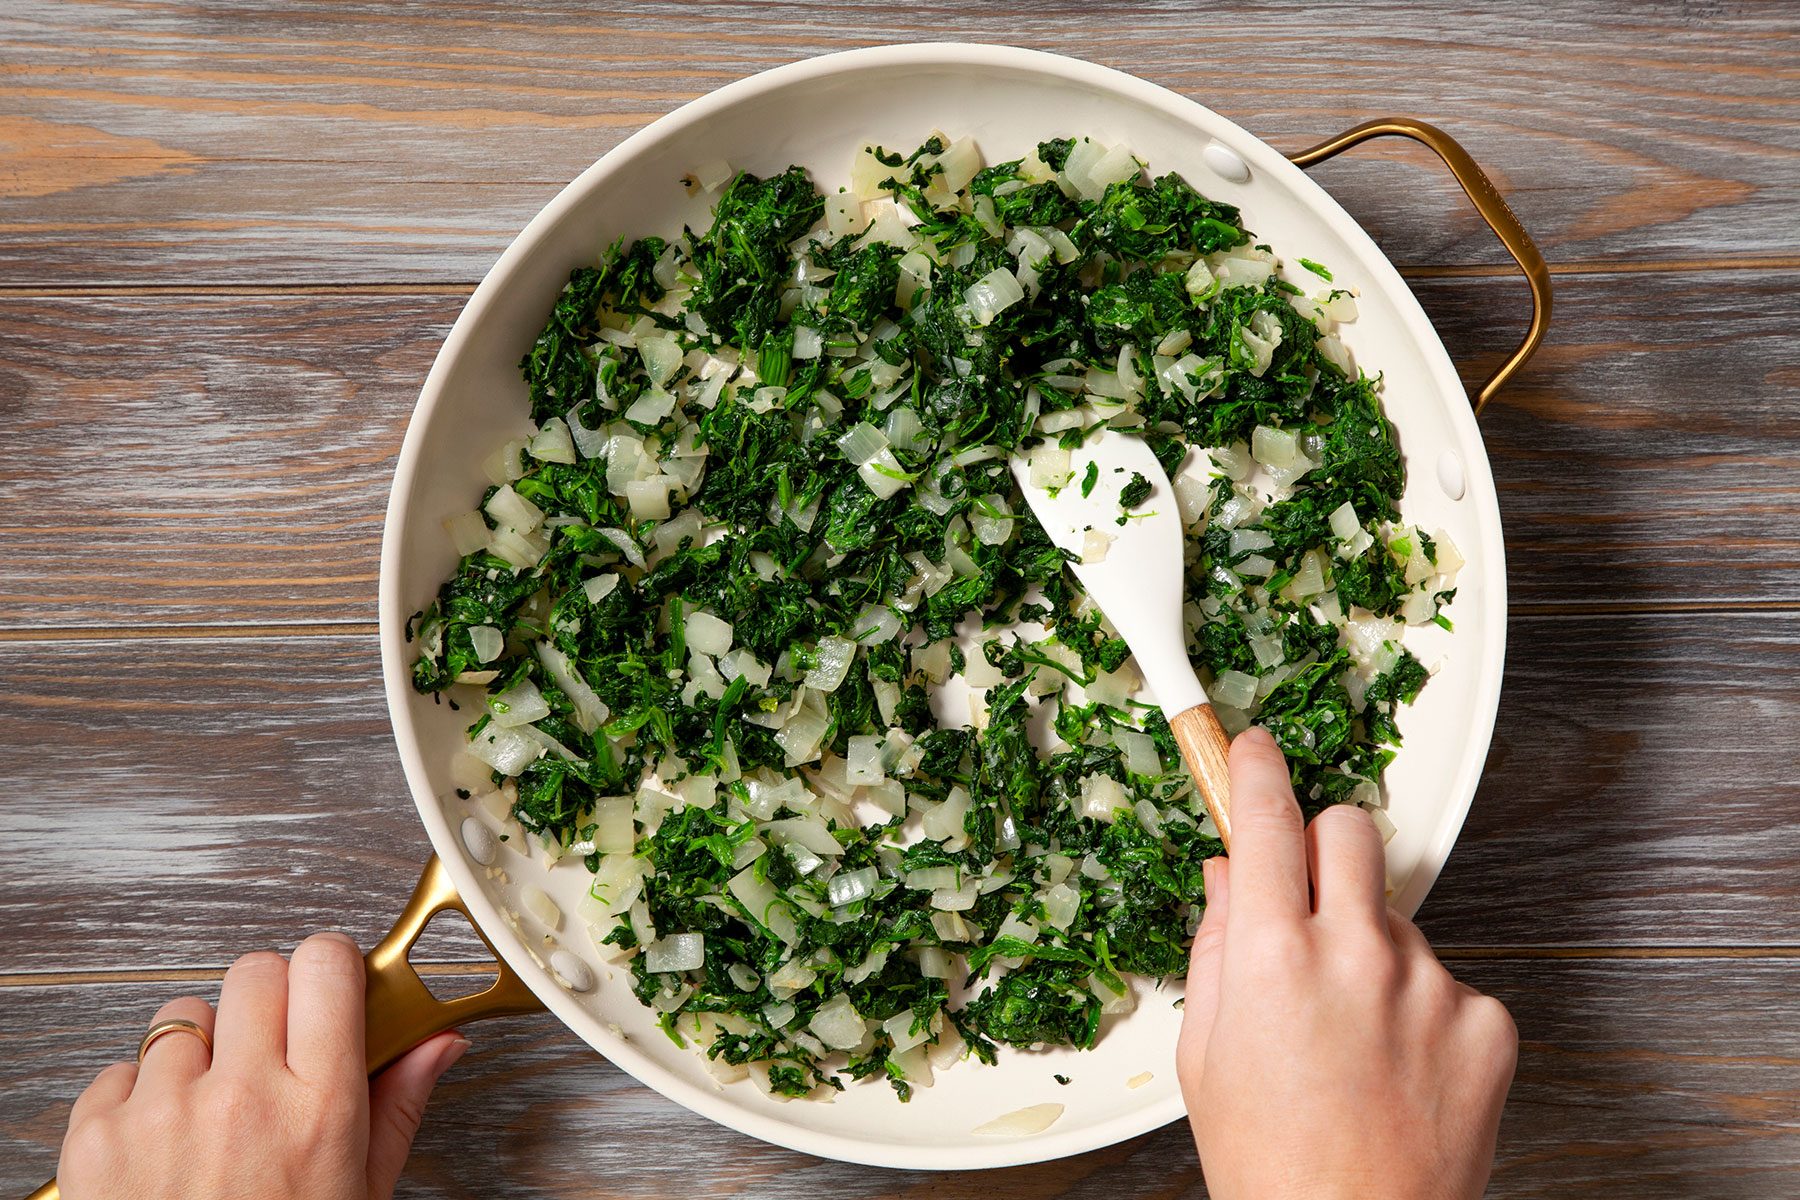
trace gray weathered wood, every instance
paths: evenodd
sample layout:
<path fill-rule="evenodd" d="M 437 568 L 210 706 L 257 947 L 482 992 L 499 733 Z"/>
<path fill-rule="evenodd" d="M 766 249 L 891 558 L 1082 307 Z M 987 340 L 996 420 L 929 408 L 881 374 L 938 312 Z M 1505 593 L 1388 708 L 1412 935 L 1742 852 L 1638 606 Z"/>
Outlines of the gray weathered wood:
<path fill-rule="evenodd" d="M 0 471 L 0 625 L 20 628 L 141 623 L 373 620 L 379 536 L 393 459 L 418 388 L 462 299 L 454 296 L 179 296 L 0 299 L 0 409 L 9 414 L 9 450 Z M 1561 317 L 1539 359 L 1491 407 L 1483 424 L 1502 499 L 1515 604 L 1598 605 L 1800 599 L 1800 497 L 1800 377 L 1789 367 L 1792 298 L 1800 272 L 1716 273 L 1674 277 L 1610 274 L 1563 279 Z M 1437 279 L 1418 285 L 1424 302 L 1472 378 L 1518 336 L 1524 287 L 1510 279 Z"/>
<path fill-rule="evenodd" d="M 1547 250 L 1561 260 L 1790 258 L 1799 252 L 1800 132 L 1790 113 L 1800 38 L 1780 6 L 1637 6 L 1625 21 L 1611 3 L 1403 5 L 1347 2 L 1289 9 L 1154 2 L 1109 10 L 1071 1 L 977 7 L 958 3 L 620 4 L 601 12 L 573 1 L 453 11 L 396 4 L 266 5 L 248 22 L 232 6 L 22 0 L 0 47 L 9 100 L 0 150 L 0 282 L 472 281 L 558 187 L 647 121 L 734 78 L 812 54 L 876 43 L 936 39 L 1007 42 L 1073 54 L 1133 72 L 1196 98 L 1290 151 L 1371 116 L 1405 111 L 1451 128 L 1491 170 Z M 1403 264 L 1497 263 L 1502 254 L 1443 172 L 1423 151 L 1388 147 L 1325 168 L 1322 177 Z"/>
<path fill-rule="evenodd" d="M 1521 1026 L 1522 1060 L 1504 1123 L 1490 1200 L 1600 1195 L 1649 1200 L 1758 1200 L 1785 1194 L 1800 1165 L 1800 1096 L 1794 1085 L 1800 1041 L 1791 1006 L 1800 963 L 1764 959 L 1455 963 L 1457 976 L 1507 1001 Z M 1188 1132 L 1180 1123 L 1112 1149 L 1056 1163 L 970 1176 L 843 1167 L 758 1143 L 677 1108 L 600 1059 L 549 1017 L 508 1019 L 466 1030 L 476 1047 L 439 1088 L 399 1195 L 410 1198 L 692 1197 L 697 1198 L 842 1196 L 852 1200 L 980 1194 L 1003 1200 L 1094 1200 L 1146 1196 L 1199 1200 L 1205 1195 Z M 0 1194 L 23 1194 L 50 1170 L 70 1102 L 101 1067 L 130 1053 L 138 1033 L 160 1002 L 185 990 L 215 998 L 217 985 L 137 984 L 12 988 L 1 993 L 9 1018 L 0 1039 Z M 1695 1019 L 1730 996 L 1732 1020 Z"/>
<path fill-rule="evenodd" d="M 261 945 L 289 945 L 317 927 L 347 928 L 367 946 L 399 910 L 428 847 L 400 775 L 381 698 L 375 641 L 366 636 L 0 643 L 10 709 L 0 771 L 9 782 L 7 887 L 0 894 L 0 973 L 218 965 Z M 1421 918 L 1430 936 L 1446 945 L 1800 945 L 1800 854 L 1790 830 L 1800 791 L 1790 744 L 1771 733 L 1800 723 L 1800 614 L 1520 619 L 1488 773 L 1461 841 Z"/>

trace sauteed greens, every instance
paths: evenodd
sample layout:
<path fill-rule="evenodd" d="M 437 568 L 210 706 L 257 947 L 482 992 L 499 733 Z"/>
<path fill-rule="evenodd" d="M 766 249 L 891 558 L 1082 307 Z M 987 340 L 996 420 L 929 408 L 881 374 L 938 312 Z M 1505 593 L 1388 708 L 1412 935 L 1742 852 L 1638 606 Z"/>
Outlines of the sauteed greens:
<path fill-rule="evenodd" d="M 1230 730 L 1261 722 L 1279 738 L 1308 811 L 1346 800 L 1380 809 L 1379 780 L 1399 738 L 1393 712 L 1420 692 L 1426 671 L 1398 642 L 1403 623 L 1442 622 L 1459 560 L 1447 540 L 1397 522 L 1403 465 L 1373 381 L 1354 369 L 1334 329 L 1356 316 L 1350 293 L 1296 287 L 1238 216 L 1171 174 L 1149 179 L 1126 148 L 1057 138 L 1021 159 L 983 168 L 974 144 L 935 136 L 907 155 L 870 146 L 856 156 L 849 190 L 822 194 L 799 166 L 765 179 L 715 164 L 692 182 L 719 191 L 710 229 L 616 244 L 572 277 L 522 364 L 536 432 L 495 452 L 481 507 L 448 523 L 462 562 L 416 625 L 418 690 L 486 689 L 470 734 L 478 804 L 509 825 L 514 850 L 580 858 L 595 877 L 582 917 L 674 1037 L 697 1044 L 721 1079 L 751 1074 L 771 1094 L 800 1097 L 850 1078 L 886 1077 L 903 1097 L 967 1050 L 991 1061 L 999 1045 L 1094 1045 L 1106 1017 L 1134 1006 L 1133 978 L 1179 976 L 1204 902 L 1200 863 L 1221 848 L 1121 639 L 1086 597 L 1019 497 L 1007 459 L 1027 454 L 1036 482 L 1071 487 L 1070 451 L 1102 423 L 1141 431 L 1171 472 L 1188 534 L 1190 649 Z M 1150 488 L 1130 480 L 1121 523 Z"/>

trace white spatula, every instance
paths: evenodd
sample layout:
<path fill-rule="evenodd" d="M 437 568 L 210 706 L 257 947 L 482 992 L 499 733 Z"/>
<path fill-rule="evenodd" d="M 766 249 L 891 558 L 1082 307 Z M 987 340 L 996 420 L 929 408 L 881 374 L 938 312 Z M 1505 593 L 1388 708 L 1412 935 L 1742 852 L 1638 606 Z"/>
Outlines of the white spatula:
<path fill-rule="evenodd" d="M 1027 459 L 1016 455 L 1010 464 L 1027 502 L 1054 545 L 1081 557 L 1069 567 L 1126 642 L 1164 714 L 1222 840 L 1229 846 L 1231 828 L 1227 756 L 1229 741 L 1187 656 L 1183 619 L 1183 556 L 1182 525 L 1170 479 L 1147 444 L 1132 433 L 1102 428 L 1071 454 L 1072 476 L 1054 492 L 1032 483 Z M 1120 495 L 1136 475 L 1151 484 L 1148 497 L 1125 511 Z M 1092 486 L 1083 494 L 1091 463 L 1094 469 Z"/>

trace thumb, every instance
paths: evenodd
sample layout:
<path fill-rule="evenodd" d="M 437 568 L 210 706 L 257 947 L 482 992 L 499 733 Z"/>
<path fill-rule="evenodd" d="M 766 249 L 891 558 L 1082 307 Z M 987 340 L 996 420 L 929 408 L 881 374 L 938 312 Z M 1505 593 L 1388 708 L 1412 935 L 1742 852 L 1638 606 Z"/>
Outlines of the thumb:
<path fill-rule="evenodd" d="M 1182 1073 L 1197 1081 L 1218 1008 L 1221 968 L 1224 955 L 1229 894 L 1229 861 L 1223 857 L 1214 857 L 1203 862 L 1206 908 L 1194 938 L 1186 983 L 1178 1057 Z"/>
<path fill-rule="evenodd" d="M 367 1175 L 370 1196 L 376 1200 L 386 1200 L 392 1194 L 423 1119 L 426 1104 L 438 1079 L 466 1052 L 470 1043 L 453 1029 L 426 1040 L 384 1070 L 370 1085 L 370 1130 Z"/>

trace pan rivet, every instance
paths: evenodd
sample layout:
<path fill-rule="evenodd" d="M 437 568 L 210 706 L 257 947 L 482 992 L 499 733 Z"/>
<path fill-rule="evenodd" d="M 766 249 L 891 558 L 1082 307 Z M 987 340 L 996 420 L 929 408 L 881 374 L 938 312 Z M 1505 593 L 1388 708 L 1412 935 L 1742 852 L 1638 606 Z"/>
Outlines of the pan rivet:
<path fill-rule="evenodd" d="M 466 818 L 461 827 L 461 837 L 470 858 L 480 865 L 487 866 L 493 863 L 497 855 L 498 843 L 495 835 L 479 818 L 471 816 Z"/>
<path fill-rule="evenodd" d="M 1243 184 L 1250 180 L 1251 174 L 1249 167 L 1236 152 L 1214 140 L 1204 148 L 1202 155 L 1206 165 L 1217 175 L 1228 182 Z"/>
<path fill-rule="evenodd" d="M 1453 451 L 1445 450 L 1440 456 L 1437 463 L 1437 475 L 1442 490 L 1451 500 L 1459 500 L 1464 496 L 1466 488 L 1465 473 L 1460 459 Z"/>
<path fill-rule="evenodd" d="M 553 971 L 571 991 L 579 993 L 590 991 L 594 986 L 595 981 L 592 970 L 587 963 L 571 952 L 565 949 L 558 949 L 551 955 L 550 964 Z"/>

